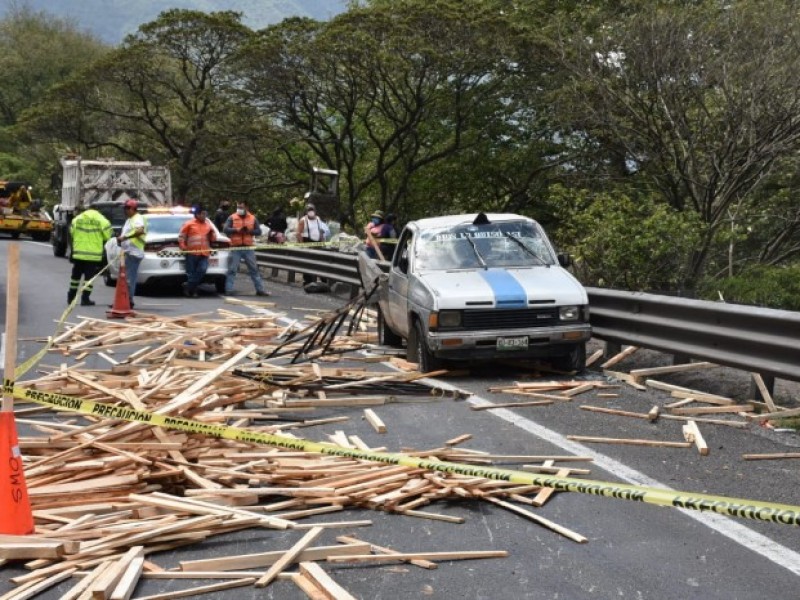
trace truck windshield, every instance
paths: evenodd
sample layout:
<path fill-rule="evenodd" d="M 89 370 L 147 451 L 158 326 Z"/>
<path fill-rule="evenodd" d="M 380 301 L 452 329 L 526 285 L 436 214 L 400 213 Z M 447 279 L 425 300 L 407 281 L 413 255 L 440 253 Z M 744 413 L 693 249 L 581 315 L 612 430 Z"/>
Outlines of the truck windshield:
<path fill-rule="evenodd" d="M 421 232 L 416 249 L 416 264 L 418 270 L 443 270 L 489 268 L 527 267 L 555 264 L 555 259 L 543 232 L 533 221 L 506 221 L 479 225 L 468 223 L 446 228 L 433 229 Z M 481 258 L 485 264 L 481 264 Z"/>

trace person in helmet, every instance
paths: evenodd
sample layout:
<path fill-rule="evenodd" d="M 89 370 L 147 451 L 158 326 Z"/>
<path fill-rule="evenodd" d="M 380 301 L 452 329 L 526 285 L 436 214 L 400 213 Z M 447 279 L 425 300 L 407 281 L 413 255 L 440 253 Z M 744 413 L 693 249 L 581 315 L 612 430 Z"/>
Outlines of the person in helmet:
<path fill-rule="evenodd" d="M 365 227 L 364 231 L 366 237 L 365 241 L 366 249 L 366 254 L 373 259 L 384 258 L 381 250 L 380 255 L 378 250 L 379 244 L 378 240 L 382 237 L 384 222 L 384 212 L 377 210 L 371 214 L 369 223 Z"/>
<path fill-rule="evenodd" d="M 126 221 L 120 234 L 116 239 L 124 254 L 125 268 L 131 309 L 133 308 L 139 267 L 144 257 L 145 238 L 147 225 L 144 216 L 138 212 L 138 201 L 134 198 L 130 198 L 124 202 L 124 210 Z"/>

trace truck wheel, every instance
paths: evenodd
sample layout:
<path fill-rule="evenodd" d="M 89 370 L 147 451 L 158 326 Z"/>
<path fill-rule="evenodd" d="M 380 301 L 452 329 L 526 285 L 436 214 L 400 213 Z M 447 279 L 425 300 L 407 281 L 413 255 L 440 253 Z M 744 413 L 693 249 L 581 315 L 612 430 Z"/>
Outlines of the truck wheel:
<path fill-rule="evenodd" d="M 32 239 L 36 241 L 44 242 L 48 241 L 50 237 L 50 233 L 48 232 L 32 232 L 31 235 Z"/>
<path fill-rule="evenodd" d="M 12 231 L 10 234 L 12 239 L 19 239 L 20 235 L 20 232 L 18 231 Z"/>
<path fill-rule="evenodd" d="M 418 370 L 423 373 L 439 370 L 443 362 L 432 354 L 427 345 L 422 327 L 418 321 L 414 325 L 414 342 L 416 350 L 416 356 L 418 364 Z"/>
<path fill-rule="evenodd" d="M 59 240 L 53 233 L 52 242 L 53 252 L 54 256 L 58 257 L 62 257 L 66 256 L 67 245 L 65 240 Z"/>
<path fill-rule="evenodd" d="M 378 344 L 396 348 L 402 347 L 402 338 L 391 330 L 386 323 L 381 311 L 379 309 L 377 321 L 378 340 Z"/>
<path fill-rule="evenodd" d="M 225 287 L 226 283 L 225 278 L 217 278 L 214 283 L 216 292 L 219 294 L 224 294 L 225 292 Z"/>
<path fill-rule="evenodd" d="M 555 357 L 551 361 L 554 368 L 561 371 L 573 371 L 580 373 L 584 371 L 586 366 L 586 348 L 584 343 L 573 345 L 566 355 Z"/>

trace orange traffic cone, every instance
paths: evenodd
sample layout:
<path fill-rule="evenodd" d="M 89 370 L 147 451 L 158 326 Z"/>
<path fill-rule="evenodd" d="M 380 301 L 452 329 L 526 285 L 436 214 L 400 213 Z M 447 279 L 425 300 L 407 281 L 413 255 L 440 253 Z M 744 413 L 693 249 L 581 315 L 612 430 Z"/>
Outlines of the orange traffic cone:
<path fill-rule="evenodd" d="M 116 284 L 114 302 L 110 311 L 107 311 L 107 317 L 112 318 L 125 318 L 136 314 L 131 308 L 129 293 L 124 263 L 121 259 L 119 274 Z"/>
<path fill-rule="evenodd" d="M 0 411 L 0 534 L 23 535 L 34 533 L 34 523 L 24 473 L 21 454 L 19 448 L 13 411 Z"/>

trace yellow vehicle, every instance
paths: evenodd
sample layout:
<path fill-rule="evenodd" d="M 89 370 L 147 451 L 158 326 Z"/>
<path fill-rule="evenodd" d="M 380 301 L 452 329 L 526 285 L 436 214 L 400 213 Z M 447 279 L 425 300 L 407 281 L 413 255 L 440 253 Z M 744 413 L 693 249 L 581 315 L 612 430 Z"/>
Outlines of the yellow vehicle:
<path fill-rule="evenodd" d="M 41 241 L 49 240 L 53 227 L 53 220 L 38 200 L 34 200 L 31 194 L 30 187 L 27 183 L 0 180 L 0 233 L 8 233 L 15 239 L 24 233 L 30 235 L 34 240 Z"/>

